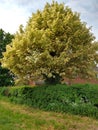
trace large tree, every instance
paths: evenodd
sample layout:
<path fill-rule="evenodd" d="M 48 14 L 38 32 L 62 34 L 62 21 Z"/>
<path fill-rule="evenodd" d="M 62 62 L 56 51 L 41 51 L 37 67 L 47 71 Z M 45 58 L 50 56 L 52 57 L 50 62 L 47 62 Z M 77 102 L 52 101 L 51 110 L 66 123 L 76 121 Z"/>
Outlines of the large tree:
<path fill-rule="evenodd" d="M 35 78 L 41 77 L 45 79 L 48 83 L 59 83 L 62 77 L 74 78 L 78 76 L 81 77 L 88 78 L 95 75 L 94 70 L 97 55 L 96 50 L 96 46 L 98 46 L 98 45 L 95 41 L 95 38 L 91 32 L 91 28 L 87 28 L 85 22 L 81 22 L 80 17 L 78 13 L 74 12 L 63 4 L 59 4 L 56 2 L 52 2 L 52 4 L 47 3 L 43 10 L 39 12 L 39 10 L 30 17 L 25 29 L 21 25 L 19 30 L 16 34 L 14 39 L 11 44 L 6 47 L 6 52 L 2 55 L 4 56 L 2 60 L 2 66 L 6 67 L 12 71 L 18 78 L 26 81 L 27 80 L 32 80 Z"/>
<path fill-rule="evenodd" d="M 9 86 L 14 84 L 13 76 L 9 70 L 1 67 L 1 63 L 0 66 L 0 87 L 3 86 Z M 12 40 L 12 39 L 14 36 L 9 33 L 4 32 L 4 30 L 2 29 L 0 29 L 0 58 L 4 57 L 3 56 L 2 53 L 6 51 L 6 45 L 10 43 Z"/>

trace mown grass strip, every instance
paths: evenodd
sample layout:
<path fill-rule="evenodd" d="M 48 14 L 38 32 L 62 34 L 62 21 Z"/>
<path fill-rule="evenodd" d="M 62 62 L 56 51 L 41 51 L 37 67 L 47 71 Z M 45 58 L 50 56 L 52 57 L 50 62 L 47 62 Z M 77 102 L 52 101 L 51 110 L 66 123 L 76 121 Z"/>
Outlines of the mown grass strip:
<path fill-rule="evenodd" d="M 98 121 L 90 118 L 84 117 L 75 116 L 71 115 L 58 113 L 52 112 L 47 112 L 36 109 L 31 108 L 26 106 L 13 104 L 9 102 L 4 100 L 5 99 L 0 99 L 0 130 L 19 130 L 98 130 Z"/>

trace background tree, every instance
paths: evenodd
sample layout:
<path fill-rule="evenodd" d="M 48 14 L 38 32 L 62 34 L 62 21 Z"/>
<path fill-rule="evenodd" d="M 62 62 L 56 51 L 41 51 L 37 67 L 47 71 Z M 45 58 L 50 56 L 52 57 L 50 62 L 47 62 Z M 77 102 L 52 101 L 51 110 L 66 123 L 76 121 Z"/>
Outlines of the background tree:
<path fill-rule="evenodd" d="M 96 58 L 94 57 L 97 57 L 96 50 L 96 46 L 98 46 L 98 43 L 94 41 L 96 39 L 93 35 L 90 30 L 91 28 L 86 28 L 86 23 L 82 22 L 81 22 L 79 14 L 75 12 L 75 13 L 69 8 L 67 6 L 66 8 L 64 4 L 58 4 L 57 2 L 53 2 L 52 4 L 47 3 L 42 12 L 38 10 L 35 14 L 32 14 L 32 16 L 29 20 L 25 29 L 24 30 L 21 24 L 19 31 L 16 33 L 15 38 L 10 45 L 7 46 L 6 51 L 3 55 L 5 56 L 2 60 L 2 66 L 6 67 L 11 70 L 14 74 L 18 76 L 18 78 L 23 80 L 24 78 L 24 81 L 29 80 L 40 77 L 44 78 L 47 83 L 58 83 L 60 82 L 62 77 L 75 78 L 79 76 L 79 77 L 88 78 L 92 76 L 95 76 L 94 70 Z"/>
<path fill-rule="evenodd" d="M 13 85 L 14 83 L 13 79 L 13 75 L 11 74 L 9 70 L 1 67 L 1 63 L 0 66 L 0 87 L 5 86 Z M 15 37 L 9 33 L 5 33 L 1 28 L 0 31 L 0 58 L 2 58 L 3 57 L 2 52 L 6 51 L 6 45 L 10 43 L 12 41 L 12 37 L 13 38 Z"/>

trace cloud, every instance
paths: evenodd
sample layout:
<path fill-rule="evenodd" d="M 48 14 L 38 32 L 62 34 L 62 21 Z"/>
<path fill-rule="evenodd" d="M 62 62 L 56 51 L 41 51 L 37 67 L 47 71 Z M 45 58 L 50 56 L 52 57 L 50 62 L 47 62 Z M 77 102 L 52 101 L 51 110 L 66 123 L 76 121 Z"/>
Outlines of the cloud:
<path fill-rule="evenodd" d="M 25 24 L 28 18 L 28 12 L 25 12 L 27 11 L 23 8 L 19 8 L 18 5 L 17 5 L 13 2 L 11 1 L 13 0 L 1 0 L 0 3 L 0 28 L 4 29 L 6 32 L 15 33 L 18 28 L 20 24 Z"/>
<path fill-rule="evenodd" d="M 92 31 L 96 37 L 98 41 L 98 3 L 97 5 L 98 1 L 98 0 L 70 0 L 67 4 L 68 6 L 72 8 L 73 11 L 76 11 L 80 13 L 80 16 L 81 20 L 87 23 L 87 27 L 93 26 L 92 27 Z"/>
<path fill-rule="evenodd" d="M 26 0 L 15 0 L 17 1 L 13 1 L 20 7 L 23 7 L 29 11 L 27 12 L 34 12 L 38 9 L 43 9 L 45 4 L 47 3 L 45 2 L 52 3 L 53 0 L 37 0 L 39 1 L 33 0 L 28 0 L 30 1 Z M 56 0 L 60 3 L 66 2 L 69 0 Z M 14 0 L 10 0 L 12 1 Z"/>

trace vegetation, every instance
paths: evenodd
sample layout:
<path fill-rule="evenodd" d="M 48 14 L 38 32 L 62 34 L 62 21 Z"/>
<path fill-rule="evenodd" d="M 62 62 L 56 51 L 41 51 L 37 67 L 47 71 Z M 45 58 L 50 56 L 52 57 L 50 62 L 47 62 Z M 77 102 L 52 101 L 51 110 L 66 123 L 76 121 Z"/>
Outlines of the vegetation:
<path fill-rule="evenodd" d="M 13 102 L 22 104 L 26 104 L 33 107 L 34 108 L 39 108 L 46 111 L 62 112 L 66 112 L 68 113 L 82 115 L 92 117 L 98 119 L 98 85 L 89 85 L 85 84 L 87 85 L 76 85 L 72 86 L 60 85 L 35 87 L 34 88 L 30 87 L 24 87 L 2 88 L 0 90 L 0 95 L 6 96 Z"/>
<path fill-rule="evenodd" d="M 7 45 L 6 50 L 6 51 L 3 55 L 2 66 L 7 68 L 11 70 L 18 78 L 21 81 L 27 83 L 27 81 L 36 79 L 40 78 L 44 78 L 46 82 L 52 84 L 59 83 L 61 80 L 63 76 L 70 78 L 80 77 L 87 78 L 93 76 L 95 76 L 94 69 L 96 65 L 96 58 L 98 58 L 98 54 L 96 54 L 96 50 L 98 45 L 95 41 L 95 39 L 89 28 L 86 27 L 86 23 L 81 22 L 80 18 L 78 13 L 74 13 L 71 9 L 67 7 L 66 8 L 64 4 L 57 4 L 59 3 L 53 1 L 53 3 L 51 4 L 47 3 L 43 10 L 41 11 L 38 10 L 35 14 L 33 13 L 26 26 L 24 30 L 21 24 L 19 31 L 16 33 L 15 38 L 10 45 Z"/>
<path fill-rule="evenodd" d="M 15 37 L 9 33 L 7 33 L 0 29 L 0 129 L 3 130 L 7 129 L 8 130 L 27 130 L 78 130 L 98 130 L 98 85 L 93 85 L 89 84 L 81 85 L 82 84 L 68 86 L 64 84 L 60 84 L 63 78 L 65 77 L 70 79 L 79 77 L 80 78 L 88 78 L 96 76 L 95 68 L 98 61 L 98 44 L 95 40 L 95 38 L 91 32 L 91 28 L 87 28 L 86 23 L 80 21 L 80 17 L 78 13 L 74 12 L 63 4 L 59 4 L 53 1 L 52 4 L 47 3 L 42 11 L 38 11 L 32 15 L 24 29 L 21 24 L 19 30 L 15 35 Z M 6 86 L 10 86 L 14 85 L 14 79 L 16 78 L 15 82 L 27 85 L 31 81 L 40 79 L 44 79 L 46 83 L 44 86 L 40 86 L 30 87 L 31 86 L 3 87 Z M 24 106 L 18 104 L 24 104 Z"/>
<path fill-rule="evenodd" d="M 3 86 L 1 87 L 6 86 L 14 85 L 13 76 L 11 72 L 7 69 L 1 67 L 1 63 L 0 66 L 0 87 Z M 6 45 L 7 45 L 11 42 L 14 37 L 14 36 L 9 33 L 4 32 L 1 28 L 0 30 L 0 58 L 4 57 L 3 56 L 2 53 L 6 51 Z"/>

